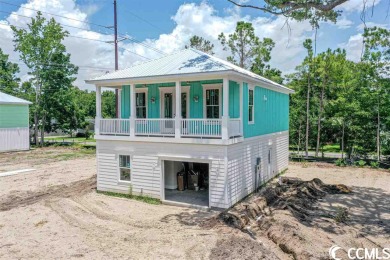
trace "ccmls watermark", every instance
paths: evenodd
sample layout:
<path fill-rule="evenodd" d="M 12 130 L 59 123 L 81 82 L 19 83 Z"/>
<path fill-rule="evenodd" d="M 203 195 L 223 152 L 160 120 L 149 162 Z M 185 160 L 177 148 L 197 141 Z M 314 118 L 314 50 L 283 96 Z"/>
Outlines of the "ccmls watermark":
<path fill-rule="evenodd" d="M 390 248 L 348 248 L 347 253 L 348 259 L 359 260 L 368 260 L 372 259 L 379 260 L 385 260 L 390 259 Z M 336 256 L 338 250 L 343 249 L 337 245 L 333 245 L 329 250 L 329 255 L 331 259 L 337 260 L 341 260 L 343 259 Z"/>

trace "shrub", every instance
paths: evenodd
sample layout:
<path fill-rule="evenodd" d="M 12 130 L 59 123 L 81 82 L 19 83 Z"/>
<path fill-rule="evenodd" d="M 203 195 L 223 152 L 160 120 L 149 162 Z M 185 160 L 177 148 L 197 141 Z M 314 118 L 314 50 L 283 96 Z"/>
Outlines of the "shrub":
<path fill-rule="evenodd" d="M 337 207 L 336 215 L 334 216 L 334 220 L 338 223 L 346 223 L 344 222 L 348 221 L 349 217 L 349 213 L 347 208 L 341 207 Z"/>
<path fill-rule="evenodd" d="M 77 134 L 76 132 L 76 138 L 79 138 L 87 136 L 85 134 L 85 133 L 78 132 Z"/>
<path fill-rule="evenodd" d="M 342 158 L 338 159 L 335 161 L 336 166 L 343 167 L 344 167 L 348 164 L 347 163 L 345 159 L 340 159 Z"/>
<path fill-rule="evenodd" d="M 379 162 L 375 161 L 371 161 L 370 163 L 370 167 L 373 168 L 377 169 L 378 167 L 379 169 Z"/>
<path fill-rule="evenodd" d="M 355 164 L 356 166 L 360 167 L 364 167 L 366 164 L 367 163 L 363 160 L 358 160 L 360 161 L 356 161 Z"/>
<path fill-rule="evenodd" d="M 85 132 L 85 136 L 86 140 L 90 139 L 90 138 L 92 135 L 92 133 L 87 129 Z"/>

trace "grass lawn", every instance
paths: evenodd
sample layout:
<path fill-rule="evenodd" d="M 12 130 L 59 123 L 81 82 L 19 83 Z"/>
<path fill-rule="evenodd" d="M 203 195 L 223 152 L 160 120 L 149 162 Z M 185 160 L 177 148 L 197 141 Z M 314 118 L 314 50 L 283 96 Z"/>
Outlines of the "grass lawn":
<path fill-rule="evenodd" d="M 91 137 L 88 139 L 87 139 L 84 137 L 78 137 L 60 136 L 48 136 L 50 137 L 45 137 L 45 140 L 49 142 L 69 142 L 84 142 L 96 142 L 96 140 L 92 137 Z"/>

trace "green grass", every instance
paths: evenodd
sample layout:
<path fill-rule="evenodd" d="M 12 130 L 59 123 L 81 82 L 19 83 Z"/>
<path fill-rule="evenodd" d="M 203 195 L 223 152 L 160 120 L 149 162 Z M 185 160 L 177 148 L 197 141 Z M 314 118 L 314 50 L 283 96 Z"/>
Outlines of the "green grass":
<path fill-rule="evenodd" d="M 339 144 L 330 144 L 328 145 L 324 145 L 322 149 L 323 149 L 324 153 L 341 153 L 340 147 Z M 297 150 L 297 146 L 295 145 L 290 145 L 289 149 L 290 149 L 291 152 L 296 152 Z M 309 151 L 313 152 L 314 150 L 315 152 L 315 147 L 309 147 Z M 305 148 L 303 147 L 301 147 L 300 152 L 304 152 L 305 150 Z M 321 148 L 320 150 L 320 154 L 322 152 Z"/>
<path fill-rule="evenodd" d="M 51 142 L 49 141 L 64 142 L 96 142 L 96 140 L 92 137 L 88 139 L 87 139 L 84 137 L 77 137 L 59 136 L 61 137 L 56 136 L 54 137 L 45 137 L 45 140 Z"/>
<path fill-rule="evenodd" d="M 158 205 L 162 203 L 161 202 L 159 199 L 151 198 L 153 197 L 135 195 L 125 194 L 112 192 L 102 191 L 97 191 L 97 193 L 109 196 L 121 198 L 131 199 L 154 205 Z"/>

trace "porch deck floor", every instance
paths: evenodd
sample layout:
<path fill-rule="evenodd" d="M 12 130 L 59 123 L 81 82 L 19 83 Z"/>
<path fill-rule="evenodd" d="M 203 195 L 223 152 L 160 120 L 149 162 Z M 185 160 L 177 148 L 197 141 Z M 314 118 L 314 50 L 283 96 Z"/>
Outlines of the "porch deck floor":
<path fill-rule="evenodd" d="M 208 207 L 209 205 L 209 191 L 207 190 L 198 190 L 200 191 L 188 190 L 181 191 L 175 190 L 165 189 L 165 200 L 189 204 L 194 205 L 204 206 Z"/>

